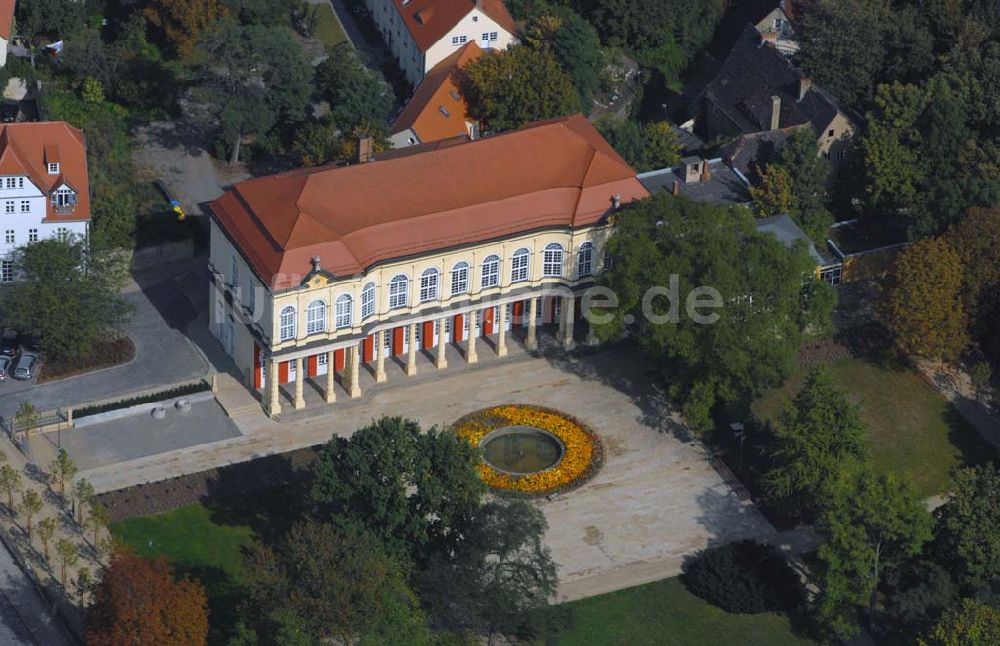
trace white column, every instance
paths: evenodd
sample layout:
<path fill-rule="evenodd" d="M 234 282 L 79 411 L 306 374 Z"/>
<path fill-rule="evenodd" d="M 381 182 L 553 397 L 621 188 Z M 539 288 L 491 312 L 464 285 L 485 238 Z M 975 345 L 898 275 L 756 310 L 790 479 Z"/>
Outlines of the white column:
<path fill-rule="evenodd" d="M 384 356 L 384 349 L 385 335 L 390 331 L 382 331 L 375 333 L 374 341 L 376 358 L 376 362 L 375 379 L 376 383 L 383 383 L 387 381 L 387 376 L 385 371 Z"/>
<path fill-rule="evenodd" d="M 267 381 L 268 399 L 267 412 L 269 416 L 273 417 L 281 413 L 280 395 L 278 369 L 278 362 L 271 358 L 267 358 Z"/>
<path fill-rule="evenodd" d="M 360 358 L 359 351 L 359 345 L 355 344 L 348 349 L 346 357 L 349 363 L 349 380 L 348 393 L 351 398 L 355 398 L 360 397 L 361 391 L 359 381 Z"/>
<path fill-rule="evenodd" d="M 528 326 L 525 343 L 526 350 L 533 351 L 537 349 L 537 334 L 536 329 L 537 307 L 537 298 L 533 297 L 529 299 L 528 314 Z"/>
<path fill-rule="evenodd" d="M 446 348 L 447 350 L 447 334 L 446 329 L 447 317 L 442 317 L 438 322 L 438 339 L 436 359 L 435 364 L 438 369 L 443 369 L 447 367 Z"/>
<path fill-rule="evenodd" d="M 574 344 L 574 312 L 575 302 L 573 296 L 563 297 L 562 309 L 563 329 L 562 343 L 563 348 L 568 350 L 573 348 Z"/>
<path fill-rule="evenodd" d="M 295 359 L 296 373 L 294 392 L 294 409 L 301 409 L 305 407 L 304 397 L 303 396 L 304 374 L 304 363 L 301 357 Z"/>
<path fill-rule="evenodd" d="M 327 361 L 326 386 L 325 389 L 325 399 L 326 403 L 333 403 L 336 401 L 335 384 L 335 354 L 333 350 L 326 353 Z"/>
<path fill-rule="evenodd" d="M 468 336 L 466 354 L 467 363 L 472 364 L 477 363 L 478 359 L 476 351 L 476 323 L 475 321 L 476 311 L 469 311 L 466 316 L 468 320 Z"/>
<path fill-rule="evenodd" d="M 497 337 L 497 344 L 496 349 L 498 357 L 503 357 L 507 356 L 506 336 L 506 311 L 507 307 L 506 304 L 502 304 L 497 307 L 498 316 L 497 316 L 499 329 Z"/>
<path fill-rule="evenodd" d="M 409 337 L 406 369 L 406 373 L 409 377 L 415 375 L 417 371 L 416 364 L 417 343 L 416 332 L 416 324 L 411 322 L 408 326 L 408 333 Z"/>

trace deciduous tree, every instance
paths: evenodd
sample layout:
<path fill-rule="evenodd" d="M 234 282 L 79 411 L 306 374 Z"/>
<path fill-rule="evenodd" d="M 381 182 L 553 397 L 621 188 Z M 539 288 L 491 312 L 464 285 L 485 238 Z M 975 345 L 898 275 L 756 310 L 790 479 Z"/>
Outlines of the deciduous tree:
<path fill-rule="evenodd" d="M 461 75 L 460 90 L 468 106 L 469 115 L 486 125 L 489 129 L 502 131 L 514 129 L 532 121 L 575 113 L 581 109 L 579 95 L 570 79 L 549 52 L 524 46 L 515 46 L 488 56 L 483 56 L 467 64 Z"/>
<path fill-rule="evenodd" d="M 201 34 L 217 20 L 229 14 L 228 8 L 218 0 L 151 0 L 143 10 L 143 14 L 153 28 L 166 43 L 170 45 L 179 56 L 186 57 L 192 52 Z"/>
<path fill-rule="evenodd" d="M 381 643 L 430 644 L 430 637 L 417 598 L 408 587 L 398 565 L 381 552 L 378 541 L 372 536 L 356 529 L 338 529 L 331 525 L 310 521 L 295 525 L 277 549 L 257 542 L 251 549 L 247 561 L 249 594 L 253 611 L 250 623 L 256 625 L 258 638 L 272 644 L 278 634 L 289 631 L 293 622 L 311 643 L 333 641 L 344 644 Z"/>
<path fill-rule="evenodd" d="M 9 510 L 14 511 L 14 501 L 13 503 L 14 494 L 20 491 L 22 486 L 22 476 L 14 467 L 8 464 L 0 465 L 0 490 L 7 494 L 7 506 Z"/>
<path fill-rule="evenodd" d="M 77 467 L 68 454 L 65 449 L 60 448 L 56 458 L 52 462 L 49 468 L 49 473 L 52 481 L 58 484 L 60 495 L 65 495 L 65 485 L 68 480 L 72 480 L 77 471 Z"/>
<path fill-rule="evenodd" d="M 318 96 L 329 103 L 332 123 L 343 132 L 350 132 L 361 126 L 385 130 L 385 122 L 394 102 L 392 90 L 381 73 L 370 69 L 360 60 L 356 51 L 347 41 L 336 45 L 328 51 L 328 57 L 315 68 L 315 85 Z"/>
<path fill-rule="evenodd" d="M 816 601 L 817 616 L 822 623 L 842 637 L 856 633 L 856 606 L 867 605 L 870 623 L 874 624 L 878 586 L 889 571 L 920 552 L 932 534 L 932 518 L 911 485 L 892 474 L 876 476 L 868 472 L 863 472 L 833 497 L 821 517 L 818 529 L 827 541 L 819 548 L 820 569 L 818 581 L 821 591 Z"/>
<path fill-rule="evenodd" d="M 996 253 L 1000 246 L 1000 207 L 984 208 L 972 208 L 944 237 L 960 257 L 962 264 L 962 302 L 970 318 L 973 335 L 986 346 L 996 342 L 993 338 L 995 330 L 991 326 L 992 315 L 1000 310 L 1000 254 Z"/>
<path fill-rule="evenodd" d="M 955 607 L 947 611 L 936 626 L 930 631 L 925 640 L 920 640 L 920 646 L 989 646 L 1000 643 L 1000 611 L 984 602 L 969 598 L 965 598 Z"/>
<path fill-rule="evenodd" d="M 117 646 L 121 644 L 157 644 L 165 646 L 193 646 L 206 644 L 208 627 L 206 595 L 200 585 L 188 579 L 175 580 L 173 571 L 163 558 L 152 560 L 142 558 L 123 552 L 116 552 L 95 590 L 95 601 L 86 614 L 83 628 L 88 646 Z"/>
<path fill-rule="evenodd" d="M 53 517 L 48 517 L 38 522 L 38 535 L 43 547 L 43 556 L 47 561 L 49 558 L 49 546 L 58 528 L 58 520 Z"/>
<path fill-rule="evenodd" d="M 951 492 L 948 502 L 938 510 L 937 552 L 942 563 L 947 564 L 949 570 L 957 581 L 975 589 L 988 582 L 1000 579 L 1000 473 L 992 463 L 980 466 L 959 469 L 953 473 Z"/>
<path fill-rule="evenodd" d="M 44 504 L 41 495 L 34 489 L 29 488 L 23 491 L 21 495 L 21 502 L 17 511 L 25 518 L 26 530 L 29 540 L 32 536 L 32 532 L 33 520 L 42 509 Z"/>
<path fill-rule="evenodd" d="M 928 239 L 916 243 L 904 250 L 897 259 L 885 313 L 888 325 L 895 334 L 897 343 L 904 352 L 933 359 L 953 360 L 967 343 L 967 319 L 961 299 L 961 289 L 963 281 L 962 264 L 956 251 L 944 239 Z"/>
<path fill-rule="evenodd" d="M 546 13 L 534 18 L 528 26 L 526 37 L 532 46 L 551 51 L 560 65 L 570 78 L 580 94 L 582 108 L 588 112 L 594 95 L 600 90 L 601 75 L 605 62 L 604 54 L 597 32 L 593 26 L 569 8 L 565 7 L 553 7 L 551 13 Z"/>
<path fill-rule="evenodd" d="M 770 164 L 760 171 L 759 182 L 748 189 L 753 202 L 754 211 L 758 218 L 790 213 L 793 205 L 792 180 L 787 170 L 782 165 Z"/>
<path fill-rule="evenodd" d="M 79 549 L 76 543 L 69 539 L 62 538 L 57 542 L 56 549 L 59 559 L 61 572 L 60 579 L 61 584 L 65 588 L 67 584 L 67 572 L 68 568 L 75 566 L 79 559 Z"/>
<path fill-rule="evenodd" d="M 842 486 L 846 476 L 857 471 L 863 464 L 868 452 L 865 427 L 860 418 L 858 408 L 849 401 L 846 393 L 835 385 L 829 372 L 814 369 L 775 429 L 776 439 L 771 450 L 773 466 L 765 477 L 769 493 L 790 509 L 808 516 L 821 510 L 833 497 L 838 486 Z"/>
<path fill-rule="evenodd" d="M 89 505 L 94 497 L 96 492 L 92 484 L 84 478 L 80 478 L 74 486 L 73 491 L 74 504 L 76 508 L 76 515 L 77 523 L 82 525 L 84 520 L 83 515 L 83 509 L 84 505 Z"/>
<path fill-rule="evenodd" d="M 665 122 L 657 122 L 644 124 L 628 119 L 621 119 L 614 117 L 603 117 L 596 124 L 601 133 L 622 157 L 639 173 L 675 165 L 680 160 L 680 146 L 670 124 Z"/>

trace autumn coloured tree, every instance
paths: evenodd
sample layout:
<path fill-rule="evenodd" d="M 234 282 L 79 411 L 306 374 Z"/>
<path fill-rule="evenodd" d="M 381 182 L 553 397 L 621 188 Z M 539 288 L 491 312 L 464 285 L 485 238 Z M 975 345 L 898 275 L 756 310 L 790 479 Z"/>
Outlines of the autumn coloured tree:
<path fill-rule="evenodd" d="M 930 632 L 926 638 L 917 642 L 922 646 L 988 646 L 1000 643 L 1000 612 L 996 608 L 976 599 L 965 598 L 955 607 L 945 612 L 941 619 Z"/>
<path fill-rule="evenodd" d="M 152 0 L 145 9 L 143 13 L 149 23 L 175 51 L 179 56 L 184 57 L 191 53 L 200 35 L 210 24 L 229 13 L 226 5 L 218 0 Z"/>
<path fill-rule="evenodd" d="M 172 569 L 162 557 L 154 560 L 142 558 L 119 550 L 114 555 L 95 590 L 94 603 L 86 614 L 84 630 L 87 646 L 117 646 L 123 644 L 156 644 L 160 646 L 196 646 L 206 644 L 208 628 L 207 598 L 200 584 L 187 579 L 176 580 Z"/>
<path fill-rule="evenodd" d="M 786 169 L 780 165 L 772 164 L 760 171 L 760 179 L 758 183 L 750 187 L 749 191 L 754 207 L 755 214 L 759 217 L 767 217 L 788 213 L 792 208 L 793 203 L 792 182 L 791 177 Z"/>
<path fill-rule="evenodd" d="M 906 353 L 937 360 L 952 360 L 963 350 L 967 342 L 967 318 L 961 297 L 963 274 L 960 256 L 950 244 L 941 238 L 919 241 L 903 251 L 898 258 L 885 312 L 888 325 L 895 335 L 898 346 Z"/>
<path fill-rule="evenodd" d="M 995 357 L 1000 357 L 1000 341 L 995 333 L 995 324 L 1000 318 L 1000 255 L 997 251 L 1000 247 L 1000 206 L 989 208 L 971 208 L 964 218 L 950 229 L 945 237 L 961 258 L 963 271 L 962 300 L 969 316 L 972 336 L 983 345 L 985 351 Z"/>

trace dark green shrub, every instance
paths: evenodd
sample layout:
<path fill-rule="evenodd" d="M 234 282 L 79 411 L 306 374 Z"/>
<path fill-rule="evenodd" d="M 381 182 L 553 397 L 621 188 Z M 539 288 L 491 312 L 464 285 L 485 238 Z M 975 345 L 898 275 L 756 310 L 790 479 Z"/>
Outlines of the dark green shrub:
<path fill-rule="evenodd" d="M 211 384 L 203 380 L 195 383 L 132 398 L 74 409 L 74 420 L 88 416 L 147 403 L 152 403 L 174 398 L 206 391 L 211 389 Z"/>
<path fill-rule="evenodd" d="M 790 611 L 798 606 L 802 598 L 802 589 L 797 576 L 776 548 L 759 544 L 749 540 L 745 540 L 703 550 L 684 563 L 681 580 L 690 592 L 731 613 L 752 614 L 774 611 Z"/>

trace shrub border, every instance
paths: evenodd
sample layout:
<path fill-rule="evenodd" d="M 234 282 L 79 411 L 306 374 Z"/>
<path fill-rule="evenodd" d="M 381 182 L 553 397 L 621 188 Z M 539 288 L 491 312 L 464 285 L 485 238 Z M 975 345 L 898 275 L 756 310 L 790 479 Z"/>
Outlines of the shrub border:
<path fill-rule="evenodd" d="M 140 396 L 77 408 L 73 410 L 73 418 L 77 419 L 102 413 L 160 401 L 211 390 L 211 384 L 202 379 L 197 382 Z"/>

